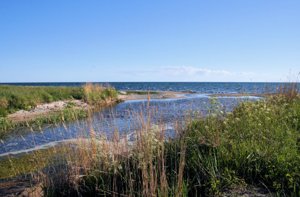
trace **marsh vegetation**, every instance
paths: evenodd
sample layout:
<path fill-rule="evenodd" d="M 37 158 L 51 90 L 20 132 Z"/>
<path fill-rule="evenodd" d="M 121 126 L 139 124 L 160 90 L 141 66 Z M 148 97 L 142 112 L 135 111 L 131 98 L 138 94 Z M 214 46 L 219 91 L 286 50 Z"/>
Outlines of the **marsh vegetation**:
<path fill-rule="evenodd" d="M 84 104 L 90 105 L 92 107 L 99 108 L 113 103 L 118 101 L 118 93 L 114 88 L 101 86 L 99 85 L 87 84 L 81 87 L 65 87 L 19 86 L 0 86 L 0 139 L 12 130 L 21 127 L 40 127 L 46 124 L 56 124 L 61 122 L 72 121 L 82 118 L 87 117 L 87 112 L 83 105 Z M 10 115 L 23 109 L 26 112 L 34 112 L 35 108 L 41 104 L 41 113 L 24 114 L 20 113 L 20 118 L 10 118 Z M 56 101 L 64 101 L 64 104 L 60 107 L 49 110 L 49 106 L 45 106 L 43 110 L 43 104 L 55 102 Z M 75 100 L 80 100 L 83 104 L 76 105 Z M 26 118 L 26 115 L 30 117 Z"/>
<path fill-rule="evenodd" d="M 200 116 L 186 117 L 185 121 L 176 121 L 175 134 L 173 138 L 167 138 L 164 132 L 166 127 L 163 123 L 155 125 L 151 124 L 151 119 L 158 114 L 153 111 L 148 111 L 146 118 L 140 117 L 140 128 L 133 132 L 134 140 L 129 141 L 127 136 L 123 136 L 116 130 L 112 139 L 108 140 L 105 135 L 98 136 L 91 127 L 89 138 L 79 138 L 62 146 L 52 148 L 47 150 L 47 154 L 42 154 L 46 150 L 38 150 L 30 157 L 16 158 L 9 156 L 1 162 L 3 178 L 14 176 L 30 175 L 33 179 L 38 180 L 43 195 L 50 196 L 160 196 L 209 196 L 242 195 L 241 191 L 249 191 L 252 195 L 277 196 L 300 196 L 300 98 L 298 92 L 293 88 L 282 89 L 280 93 L 255 102 L 244 102 L 240 104 L 231 112 L 225 113 L 217 101 L 212 98 L 208 116 Z M 26 162 L 17 162 L 18 159 L 35 161 L 28 171 Z M 7 169 L 11 169 L 7 172 L 3 172 Z"/>

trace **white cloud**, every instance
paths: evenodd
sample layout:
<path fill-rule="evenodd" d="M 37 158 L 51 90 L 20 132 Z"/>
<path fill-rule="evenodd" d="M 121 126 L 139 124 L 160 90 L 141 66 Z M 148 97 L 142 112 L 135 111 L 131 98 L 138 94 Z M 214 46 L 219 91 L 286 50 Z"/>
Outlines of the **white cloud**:
<path fill-rule="evenodd" d="M 166 73 L 164 74 L 179 75 L 197 76 L 210 75 L 226 75 L 224 76 L 232 75 L 232 73 L 228 71 L 224 70 L 218 70 L 203 68 L 188 66 L 182 66 L 178 67 L 168 67 L 162 68 L 161 72 Z"/>
<path fill-rule="evenodd" d="M 259 74 L 253 72 L 235 71 L 231 71 L 223 69 L 211 69 L 206 67 L 188 66 L 168 66 L 164 67 L 160 67 L 153 69 L 145 69 L 121 71 L 117 73 L 123 76 L 123 81 L 166 81 L 199 82 L 240 82 L 262 81 L 267 76 L 261 73 Z"/>

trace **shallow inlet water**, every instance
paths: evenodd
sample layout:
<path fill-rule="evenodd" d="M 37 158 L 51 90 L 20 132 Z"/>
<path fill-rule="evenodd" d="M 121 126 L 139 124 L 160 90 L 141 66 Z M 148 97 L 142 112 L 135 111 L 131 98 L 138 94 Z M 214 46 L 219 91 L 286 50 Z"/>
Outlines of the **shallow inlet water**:
<path fill-rule="evenodd" d="M 95 131 L 97 135 L 105 134 L 109 139 L 116 130 L 122 135 L 127 135 L 131 133 L 135 130 L 141 128 L 142 119 L 146 119 L 150 114 L 151 124 L 158 124 L 163 123 L 166 127 L 166 135 L 172 137 L 174 121 L 180 121 L 192 116 L 192 114 L 202 114 L 204 117 L 211 108 L 211 96 L 200 94 L 186 94 L 184 98 L 173 99 L 153 100 L 149 102 L 145 100 L 137 100 L 120 103 L 112 107 L 106 108 L 99 112 L 94 113 L 90 119 L 85 119 L 74 122 L 70 122 L 64 125 L 47 126 L 37 131 L 24 130 L 18 134 L 12 135 L 2 141 L 0 148 L 0 156 L 11 154 L 17 154 L 23 152 L 27 152 L 36 149 L 49 147 L 63 141 L 80 137 L 89 137 L 91 128 Z M 258 97 L 218 97 L 217 101 L 224 112 L 230 111 L 239 103 L 243 101 L 253 101 L 259 99 Z"/>

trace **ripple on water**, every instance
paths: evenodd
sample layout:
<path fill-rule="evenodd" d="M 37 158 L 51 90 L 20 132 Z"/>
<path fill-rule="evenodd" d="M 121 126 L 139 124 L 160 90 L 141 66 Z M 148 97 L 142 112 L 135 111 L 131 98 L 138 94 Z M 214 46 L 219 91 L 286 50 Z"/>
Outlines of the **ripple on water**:
<path fill-rule="evenodd" d="M 156 100 L 152 100 L 149 104 L 146 100 L 134 101 L 129 101 L 121 103 L 113 107 L 107 108 L 100 112 L 94 113 L 92 119 L 91 124 L 85 120 L 81 120 L 69 123 L 65 126 L 61 125 L 50 127 L 45 127 L 42 131 L 30 132 L 25 132 L 20 136 L 14 135 L 4 140 L 0 148 L 0 155 L 12 152 L 35 149 L 38 147 L 43 147 L 48 144 L 54 143 L 70 139 L 89 136 L 89 131 L 93 128 L 98 135 L 105 133 L 109 138 L 112 136 L 113 132 L 117 130 L 122 136 L 142 127 L 142 121 L 146 121 L 149 113 L 150 113 L 152 124 L 159 124 L 164 123 L 166 126 L 166 135 L 172 136 L 172 132 L 174 131 L 172 124 L 176 121 L 183 121 L 187 117 L 192 115 L 195 111 L 200 114 L 205 115 L 210 107 L 210 98 L 208 95 L 200 94 L 187 94 L 185 98 Z M 260 99 L 256 97 L 219 97 L 218 100 L 225 112 L 230 111 L 239 103 L 246 100 L 249 101 Z"/>

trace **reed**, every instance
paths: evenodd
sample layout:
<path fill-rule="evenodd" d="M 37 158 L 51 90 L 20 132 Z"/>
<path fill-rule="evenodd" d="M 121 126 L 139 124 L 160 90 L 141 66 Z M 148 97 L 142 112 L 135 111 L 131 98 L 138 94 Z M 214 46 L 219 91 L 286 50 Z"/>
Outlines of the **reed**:
<path fill-rule="evenodd" d="M 84 95 L 83 88 L 79 87 L 45 87 L 39 86 L 41 87 L 19 86 L 0 86 L 0 116 L 4 116 L 10 113 L 12 113 L 18 110 L 29 110 L 33 108 L 39 104 L 48 103 L 55 101 L 73 99 L 83 99 Z"/>
<path fill-rule="evenodd" d="M 98 102 L 102 102 L 117 99 L 117 92 L 114 88 L 91 84 L 87 84 L 82 87 L 66 87 L 34 86 L 35 87 L 27 86 L 0 86 L 0 117 L 3 117 L 18 110 L 29 110 L 35 107 L 39 104 L 48 103 L 55 101 L 66 100 L 72 99 L 83 100 L 92 104 Z"/>
<path fill-rule="evenodd" d="M 139 121 L 140 127 L 133 132 L 134 140 L 129 142 L 128 136 L 123 136 L 116 130 L 111 140 L 91 126 L 89 138 L 79 138 L 68 145 L 62 157 L 57 157 L 50 166 L 38 171 L 38 179 L 43 189 L 43 194 L 47 196 L 93 196 L 97 195 L 106 196 L 221 196 L 225 193 L 242 190 L 251 186 L 262 189 L 262 193 L 266 195 L 285 196 L 300 196 L 300 178 L 299 174 L 300 152 L 300 99 L 299 94 L 285 92 L 256 102 L 245 102 L 236 107 L 231 113 L 225 114 L 221 111 L 216 99 L 212 101 L 208 116 L 204 117 L 188 117 L 186 122 L 174 122 L 175 138 L 166 138 L 164 124 L 153 125 L 151 119 L 159 114 L 150 110 L 135 115 Z"/>
<path fill-rule="evenodd" d="M 26 127 L 29 128 L 39 128 L 45 125 L 62 123 L 68 121 L 74 121 L 88 116 L 88 111 L 84 108 L 71 103 L 74 100 L 81 100 L 89 105 L 94 110 L 99 110 L 104 107 L 119 102 L 117 92 L 114 88 L 91 84 L 87 84 L 82 87 L 39 87 L 17 86 L 0 86 L 0 139 L 2 139 L 14 130 Z M 29 120 L 21 121 L 14 121 L 7 117 L 5 117 L 9 114 L 19 110 L 32 110 L 39 104 L 49 103 L 55 101 L 60 101 L 63 100 L 68 100 L 69 102 L 65 108 L 51 112 L 47 114 L 36 117 Z"/>

